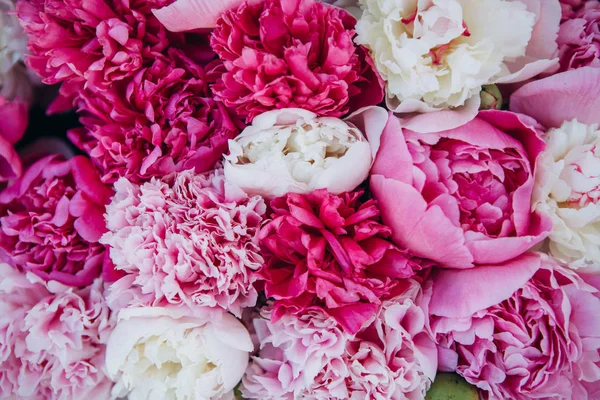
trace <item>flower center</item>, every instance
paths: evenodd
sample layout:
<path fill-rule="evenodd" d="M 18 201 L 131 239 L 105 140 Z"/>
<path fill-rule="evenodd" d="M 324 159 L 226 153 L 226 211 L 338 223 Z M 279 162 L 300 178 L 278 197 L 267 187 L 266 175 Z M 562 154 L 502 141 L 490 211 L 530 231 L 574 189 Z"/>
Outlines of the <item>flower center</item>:
<path fill-rule="evenodd" d="M 571 192 L 566 205 L 569 207 L 584 207 L 591 203 L 596 204 L 600 196 L 600 149 L 594 144 L 593 144 L 578 147 L 570 151 L 565 159 L 565 166 L 560 176 L 562 180 L 568 183 L 571 188 Z"/>

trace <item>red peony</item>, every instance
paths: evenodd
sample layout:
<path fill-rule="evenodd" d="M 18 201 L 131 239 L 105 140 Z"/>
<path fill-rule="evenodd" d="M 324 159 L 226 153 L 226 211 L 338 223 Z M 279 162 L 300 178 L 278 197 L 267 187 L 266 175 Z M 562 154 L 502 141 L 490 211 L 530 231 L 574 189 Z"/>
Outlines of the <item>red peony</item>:
<path fill-rule="evenodd" d="M 255 4 L 244 4 L 237 9 L 225 13 L 218 21 L 211 40 L 212 47 L 222 60 L 227 71 L 214 86 L 215 93 L 230 107 L 235 107 L 239 115 L 245 116 L 247 122 L 265 111 L 284 108 L 302 108 L 321 115 L 339 117 L 364 106 L 377 104 L 383 100 L 383 82 L 375 70 L 372 61 L 364 48 L 353 43 L 355 18 L 341 9 L 310 0 L 268 0 Z"/>
<path fill-rule="evenodd" d="M 387 240 L 391 233 L 390 229 L 379 222 L 379 211 L 373 199 L 361 204 L 359 198 L 363 192 L 355 192 L 333 195 L 323 188 L 307 195 L 289 193 L 272 201 L 272 220 L 262 228 L 259 237 L 268 262 L 263 269 L 266 281 L 265 290 L 266 295 L 275 299 L 274 308 L 275 321 L 288 312 L 297 313 L 315 307 L 320 308 L 333 317 L 350 333 L 356 333 L 367 319 L 373 316 L 382 300 L 393 294 L 397 278 L 408 278 L 421 266 L 403 251 Z"/>
<path fill-rule="evenodd" d="M 87 91 L 82 93 L 82 121 L 87 127 L 69 132 L 71 140 L 89 155 L 101 171 L 105 182 L 111 183 L 124 176 L 131 181 L 137 183 L 178 171 L 193 169 L 197 172 L 209 171 L 227 149 L 227 141 L 239 133 L 238 122 L 232 118 L 224 105 L 214 99 L 207 86 L 212 72 L 210 65 L 205 69 L 184 55 L 183 51 L 171 48 L 166 55 L 158 55 L 151 65 L 137 72 L 131 81 L 113 85 L 106 91 Z"/>
<path fill-rule="evenodd" d="M 104 219 L 105 204 L 109 203 L 111 191 L 103 185 L 89 160 L 80 155 L 63 162 L 60 156 L 53 155 L 44 158 L 31 165 L 23 175 L 0 194 L 0 258 L 14 267 L 33 272 L 45 280 L 53 280 L 72 286 L 88 286 L 100 275 L 105 257 L 105 247 L 97 242 L 106 230 Z"/>

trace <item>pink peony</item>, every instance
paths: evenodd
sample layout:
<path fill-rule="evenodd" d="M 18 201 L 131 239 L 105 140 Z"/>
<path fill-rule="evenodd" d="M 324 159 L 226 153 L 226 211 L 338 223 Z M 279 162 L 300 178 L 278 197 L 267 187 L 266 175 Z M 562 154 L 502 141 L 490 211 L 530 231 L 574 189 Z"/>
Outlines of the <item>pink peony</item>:
<path fill-rule="evenodd" d="M 17 100 L 10 102 L 0 96 L 0 183 L 18 178 L 22 172 L 22 164 L 19 156 L 15 150 L 14 146 L 23 136 L 27 127 L 28 121 L 28 104 Z"/>
<path fill-rule="evenodd" d="M 55 282 L 46 285 L 30 274 L 26 276 L 5 264 L 0 264 L 0 308 L 2 312 L 0 324 L 0 397 L 4 398 L 77 400 L 109 398 L 112 385 L 104 370 L 105 345 L 113 325 L 109 310 L 103 300 L 101 280 L 96 280 L 93 285 L 83 289 L 68 288 Z"/>
<path fill-rule="evenodd" d="M 598 398 L 594 391 L 600 378 L 600 291 L 585 282 L 574 272 L 555 264 L 548 256 L 527 253 L 515 259 L 500 265 L 460 271 L 443 269 L 433 276 L 433 291 L 430 304 L 431 326 L 439 342 L 440 367 L 444 370 L 455 370 L 469 382 L 484 391 L 483 399 L 514 399 L 593 400 Z"/>
<path fill-rule="evenodd" d="M 154 306 L 166 303 L 210 306 L 218 306 L 240 316 L 242 307 L 255 306 L 257 299 L 257 291 L 253 286 L 259 278 L 257 272 L 264 261 L 259 252 L 257 235 L 266 207 L 260 196 L 248 197 L 239 189 L 225 183 L 222 169 L 203 175 L 196 175 L 192 170 L 149 181 L 139 186 L 123 178 L 115 183 L 116 194 L 107 209 L 106 221 L 109 231 L 100 241 L 110 246 L 110 255 L 116 268 L 129 274 L 114 284 L 120 288 L 119 293 L 112 293 L 110 300 L 122 308 L 126 301 L 143 304 L 144 297 L 151 295 Z"/>
<path fill-rule="evenodd" d="M 419 306 L 421 300 L 420 285 L 414 281 L 407 281 L 402 295 L 385 302 L 376 314 L 370 317 L 368 325 L 355 336 L 348 335 L 338 323 L 321 310 L 312 309 L 298 315 L 289 314 L 274 322 L 271 308 L 263 311 L 264 318 L 255 320 L 255 325 L 260 343 L 260 349 L 247 371 L 243 381 L 242 392 L 245 397 L 251 399 L 379 399 L 422 399 L 435 376 L 437 364 L 437 350 L 428 329 L 426 314 Z"/>
<path fill-rule="evenodd" d="M 284 108 L 302 108 L 324 116 L 340 117 L 364 106 L 377 104 L 383 100 L 383 83 L 365 49 L 353 44 L 355 19 L 346 11 L 311 0 L 267 0 L 263 2 L 242 4 L 239 8 L 224 13 L 218 21 L 211 40 L 212 47 L 222 60 L 227 71 L 214 86 L 215 93 L 230 107 L 235 107 L 237 112 L 249 122 L 256 116 L 266 111 Z"/>
<path fill-rule="evenodd" d="M 0 193 L 0 257 L 12 266 L 34 273 L 45 280 L 54 280 L 68 285 L 79 286 L 88 286 L 101 272 L 104 259 L 104 247 L 97 242 L 106 229 L 103 216 L 105 205 L 110 200 L 110 190 L 102 184 L 89 160 L 81 156 L 76 156 L 64 162 L 60 156 L 53 155 L 44 158 L 31 165 L 19 180 Z"/>
<path fill-rule="evenodd" d="M 517 256 L 544 239 L 551 229 L 551 221 L 547 215 L 530 211 L 536 161 L 546 143 L 537 135 L 533 120 L 508 112 L 491 110 L 480 112 L 473 121 L 454 129 L 436 133 L 418 133 L 401 128 L 397 119 L 391 115 L 382 137 L 381 146 L 372 169 L 371 188 L 380 205 L 383 220 L 391 229 L 394 242 L 407 248 L 417 256 L 432 259 L 445 268 L 469 268 L 474 265 L 502 262 Z M 435 114 L 427 114 L 431 125 L 435 124 Z"/>
<path fill-rule="evenodd" d="M 167 32 L 151 13 L 151 9 L 165 5 L 167 1 L 123 0 L 20 0 L 17 6 L 17 12 L 24 28 L 29 37 L 29 49 L 31 53 L 27 60 L 28 65 L 41 76 L 46 84 L 54 84 L 65 81 L 71 84 L 84 84 L 105 89 L 115 82 L 130 77 L 168 46 Z"/>
<path fill-rule="evenodd" d="M 266 295 L 275 299 L 274 310 L 274 322 L 287 313 L 302 313 L 305 309 L 315 307 L 320 308 L 333 317 L 349 332 L 356 333 L 367 319 L 373 315 L 382 298 L 392 295 L 397 284 L 396 278 L 406 278 L 422 267 L 405 252 L 386 240 L 391 234 L 390 229 L 379 222 L 379 211 L 373 199 L 363 203 L 359 199 L 363 192 L 353 192 L 334 195 L 321 188 L 307 195 L 289 193 L 272 201 L 272 220 L 261 229 L 260 238 L 267 260 L 263 273 L 266 279 L 265 290 Z"/>
<path fill-rule="evenodd" d="M 588 66 L 600 68 L 600 2 L 596 0 L 592 0 L 586 2 L 583 6 L 567 20 L 562 23 L 560 27 L 557 41 L 559 48 L 560 63 L 562 71 Z"/>
<path fill-rule="evenodd" d="M 84 116 L 81 121 L 90 129 L 81 128 L 70 132 L 70 137 L 75 144 L 89 154 L 103 175 L 103 181 L 111 183 L 122 177 L 137 183 L 174 172 L 193 168 L 197 173 L 211 170 L 227 149 L 227 141 L 239 133 L 237 122 L 229 113 L 223 104 L 215 100 L 207 87 L 212 69 L 207 71 L 187 57 L 180 50 L 170 49 L 166 56 L 157 56 L 153 64 L 141 70 L 127 83 L 116 84 L 106 91 L 84 93 L 81 106 Z"/>

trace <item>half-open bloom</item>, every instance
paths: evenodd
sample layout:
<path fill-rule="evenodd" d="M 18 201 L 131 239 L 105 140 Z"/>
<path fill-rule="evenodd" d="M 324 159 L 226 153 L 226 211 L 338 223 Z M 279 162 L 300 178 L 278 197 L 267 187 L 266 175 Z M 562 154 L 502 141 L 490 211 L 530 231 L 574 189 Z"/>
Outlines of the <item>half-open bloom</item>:
<path fill-rule="evenodd" d="M 360 202 L 361 191 L 333 195 L 322 188 L 306 195 L 290 193 L 271 202 L 272 218 L 262 229 L 259 235 L 266 263 L 262 273 L 266 278 L 265 289 L 266 296 L 274 298 L 274 321 L 289 313 L 303 313 L 307 308 L 318 307 L 336 319 L 349 332 L 356 333 L 375 312 L 383 299 L 392 295 L 398 284 L 397 278 L 408 278 L 421 268 L 421 263 L 387 240 L 391 230 L 379 222 L 379 211 L 374 200 Z"/>
<path fill-rule="evenodd" d="M 61 156 L 50 155 L 36 162 L 27 169 L 21 177 L 0 193 L 0 257 L 14 267 L 33 272 L 45 280 L 54 280 L 68 285 L 79 286 L 88 286 L 100 275 L 104 260 L 104 246 L 97 242 L 106 230 L 103 216 L 105 205 L 109 202 L 111 191 L 102 184 L 96 171 L 88 159 L 79 155 L 65 161 Z"/>
<path fill-rule="evenodd" d="M 381 209 L 383 221 L 391 228 L 394 242 L 409 249 L 415 255 L 437 261 L 442 267 L 457 268 L 469 268 L 476 264 L 486 264 L 506 261 L 523 253 L 546 237 L 552 226 L 550 218 L 543 213 L 530 210 L 536 164 L 539 155 L 545 147 L 545 142 L 537 135 L 535 120 L 509 112 L 490 110 L 480 112 L 475 119 L 455 129 L 434 133 L 418 133 L 401 127 L 398 119 L 391 117 L 382 137 L 380 149 L 372 169 L 371 187 Z M 426 114 L 430 124 L 435 124 L 435 114 Z"/>
<path fill-rule="evenodd" d="M 597 398 L 598 382 L 600 378 L 600 316 L 597 311 L 600 307 L 600 293 L 597 288 L 587 283 L 573 271 L 559 266 L 547 256 L 533 253 L 527 253 L 504 264 L 467 270 L 439 270 L 433 277 L 433 290 L 430 304 L 431 326 L 439 343 L 440 369 L 456 371 L 481 390 L 485 399 L 519 399 L 592 400 Z"/>
<path fill-rule="evenodd" d="M 110 256 L 116 268 L 130 274 L 122 279 L 142 294 L 150 294 L 154 304 L 177 304 L 218 306 L 241 317 L 241 308 L 255 306 L 257 299 L 256 281 L 260 279 L 258 272 L 264 262 L 259 250 L 258 233 L 266 207 L 260 196 L 249 197 L 238 188 L 225 182 L 222 169 L 199 175 L 190 170 L 138 185 L 123 178 L 115 183 L 116 194 L 107 208 L 106 219 L 108 231 L 100 241 L 110 247 Z"/>
<path fill-rule="evenodd" d="M 106 357 L 106 365 L 109 376 L 117 382 L 112 392 L 115 397 L 127 397 L 131 399 L 148 399 L 181 400 L 194 399 L 203 400 L 218 399 L 226 395 L 232 396 L 232 391 L 241 379 L 248 363 L 249 353 L 254 349 L 248 332 L 241 322 L 231 315 L 221 310 L 196 309 L 194 314 L 182 312 L 186 307 L 171 308 L 149 307 L 140 307 L 120 310 L 117 324 L 108 341 Z"/>
<path fill-rule="evenodd" d="M 236 139 L 229 142 L 229 153 L 225 158 L 224 168 L 226 179 L 239 186 L 248 194 L 258 194 L 268 198 L 278 197 L 290 192 L 306 194 L 323 188 L 335 194 L 354 190 L 367 178 L 388 113 L 378 106 L 363 110 L 346 121 L 331 117 L 318 117 L 312 112 L 300 109 L 286 109 L 270 111 L 259 115 Z M 356 126 L 363 126 L 364 132 Z"/>
<path fill-rule="evenodd" d="M 214 86 L 215 93 L 228 107 L 234 107 L 239 115 L 246 117 L 247 122 L 265 111 L 284 108 L 302 108 L 322 116 L 341 117 L 364 106 L 377 105 L 383 98 L 383 84 L 364 47 L 353 44 L 355 18 L 344 10 L 311 0 L 267 0 L 256 3 L 245 3 L 236 9 L 225 12 L 218 21 L 211 39 L 211 45 L 223 62 L 227 71 Z"/>

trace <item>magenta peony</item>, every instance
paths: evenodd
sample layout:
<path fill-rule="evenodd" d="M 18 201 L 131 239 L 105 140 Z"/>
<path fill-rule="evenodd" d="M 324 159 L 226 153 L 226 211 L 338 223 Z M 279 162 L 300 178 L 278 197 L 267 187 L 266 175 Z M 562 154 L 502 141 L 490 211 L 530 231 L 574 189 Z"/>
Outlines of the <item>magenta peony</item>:
<path fill-rule="evenodd" d="M 559 53 L 561 68 L 562 71 L 573 69 L 585 66 L 590 66 L 600 68 L 600 2 L 596 0 L 591 0 L 583 4 L 581 8 L 576 12 L 567 20 L 562 23 L 560 27 L 557 41 L 559 48 Z"/>
<path fill-rule="evenodd" d="M 544 239 L 551 229 L 551 220 L 546 214 L 530 211 L 536 162 L 545 144 L 536 131 L 535 120 L 505 111 L 481 111 L 477 118 L 462 126 L 451 130 L 433 133 L 418 133 L 401 128 L 397 118 L 390 116 L 372 172 L 371 188 L 380 205 L 383 220 L 391 229 L 394 242 L 407 248 L 417 256 L 432 259 L 445 268 L 469 268 L 476 264 L 503 262 L 521 254 Z M 430 126 L 436 123 L 435 114 L 426 114 Z"/>
<path fill-rule="evenodd" d="M 340 117 L 364 106 L 377 104 L 383 100 L 383 83 L 365 49 L 353 43 L 355 19 L 346 11 L 311 0 L 267 0 L 256 4 L 244 3 L 239 8 L 224 13 L 217 23 L 211 41 L 212 47 L 221 58 L 227 71 L 214 86 L 215 93 L 229 106 L 233 108 L 249 122 L 256 116 L 266 111 L 284 108 L 302 108 L 323 116 Z"/>
<path fill-rule="evenodd" d="M 54 280 L 68 285 L 79 286 L 88 286 L 100 275 L 104 260 L 104 247 L 97 242 L 106 230 L 103 217 L 105 205 L 110 200 L 110 190 L 102 184 L 89 160 L 81 156 L 76 156 L 64 162 L 60 156 L 53 155 L 44 158 L 36 162 L 27 169 L 22 176 L 0 194 L 0 257 L 11 266 L 32 272 L 46 280 Z"/>
<path fill-rule="evenodd" d="M 388 301 L 369 319 L 368 325 L 355 336 L 348 335 L 338 323 L 321 310 L 313 309 L 299 315 L 287 314 L 274 323 L 271 309 L 263 310 L 263 318 L 254 321 L 260 344 L 260 349 L 247 371 L 242 384 L 243 396 L 250 399 L 354 399 L 422 399 L 435 376 L 437 364 L 437 349 L 428 330 L 426 313 L 420 308 L 421 290 L 417 282 L 409 280 L 406 284 L 404 293 Z"/>
<path fill-rule="evenodd" d="M 257 291 L 254 286 L 259 277 L 257 272 L 264 262 L 259 252 L 257 235 L 266 207 L 260 196 L 248 197 L 238 188 L 225 183 L 222 169 L 203 175 L 196 175 L 192 170 L 149 181 L 139 186 L 123 178 L 115 183 L 116 194 L 107 209 L 106 221 L 109 231 L 100 241 L 110 246 L 110 256 L 116 268 L 129 274 L 115 283 L 120 289 L 111 296 L 111 301 L 123 308 L 124 301 L 118 298 L 126 295 L 134 304 L 150 294 L 154 305 L 177 304 L 218 306 L 239 316 L 243 307 L 255 306 L 257 299 Z"/>
<path fill-rule="evenodd" d="M 22 162 L 14 147 L 14 146 L 23 136 L 27 127 L 28 121 L 28 104 L 17 100 L 10 102 L 0 96 L 0 184 L 18 178 L 22 172 Z"/>
<path fill-rule="evenodd" d="M 166 56 L 157 56 L 152 65 L 139 71 L 128 83 L 116 84 L 106 91 L 83 93 L 81 109 L 85 118 L 81 119 L 88 129 L 80 128 L 70 132 L 70 138 L 79 147 L 88 153 L 103 175 L 103 181 L 111 183 L 122 177 L 137 183 L 178 171 L 193 169 L 197 172 L 204 172 L 211 169 L 227 149 L 227 141 L 239 133 L 238 122 L 232 118 L 223 104 L 213 99 L 208 87 L 209 73 L 179 50 L 171 49 Z"/>
<path fill-rule="evenodd" d="M 115 82 L 131 76 L 166 48 L 168 43 L 166 30 L 151 13 L 151 9 L 165 5 L 167 1 L 123 0 L 20 0 L 17 6 L 17 12 L 24 28 L 29 37 L 29 49 L 32 53 L 27 59 L 28 65 L 41 76 L 46 84 L 54 84 L 65 81 L 71 84 L 86 85 L 105 89 Z"/>
<path fill-rule="evenodd" d="M 460 271 L 443 269 L 433 276 L 433 289 L 429 310 L 432 315 L 431 326 L 439 343 L 440 367 L 444 370 L 455 370 L 469 382 L 482 389 L 484 399 L 514 399 L 593 400 L 599 398 L 594 394 L 600 377 L 600 291 L 582 280 L 576 273 L 558 265 L 547 256 L 533 253 L 527 253 L 504 264 Z"/>
<path fill-rule="evenodd" d="M 267 262 L 263 271 L 266 280 L 265 293 L 276 300 L 274 306 L 274 322 L 287 313 L 300 313 L 313 307 L 320 308 L 333 317 L 349 332 L 356 333 L 367 319 L 373 315 L 382 299 L 393 294 L 397 283 L 396 278 L 406 278 L 412 276 L 422 265 L 386 239 L 391 235 L 390 229 L 379 222 L 379 211 L 373 199 L 363 203 L 359 199 L 363 192 L 353 192 L 334 195 L 321 188 L 307 195 L 290 193 L 271 202 L 272 220 L 263 227 L 260 233 L 261 244 L 265 251 Z"/>
<path fill-rule="evenodd" d="M 45 284 L 32 274 L 25 275 L 5 264 L 0 264 L 0 308 L 2 312 L 0 319 L 0 398 L 76 400 L 109 399 L 112 383 L 107 377 L 104 365 L 105 346 L 114 323 L 103 298 L 101 280 L 96 280 L 93 285 L 83 289 L 68 288 L 55 282 Z"/>

